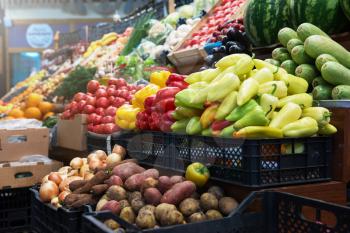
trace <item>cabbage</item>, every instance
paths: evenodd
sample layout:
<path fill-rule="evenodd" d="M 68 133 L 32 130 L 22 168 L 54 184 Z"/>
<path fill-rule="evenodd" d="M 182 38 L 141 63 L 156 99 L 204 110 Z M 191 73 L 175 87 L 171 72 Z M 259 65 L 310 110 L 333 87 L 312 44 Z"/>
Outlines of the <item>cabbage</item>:
<path fill-rule="evenodd" d="M 194 10 L 195 10 L 193 6 L 191 5 L 185 5 L 181 7 L 178 10 L 179 13 L 181 18 L 192 18 L 194 14 Z"/>
<path fill-rule="evenodd" d="M 164 19 L 164 22 L 169 24 L 173 26 L 174 27 L 175 27 L 177 23 L 179 18 L 180 18 L 180 14 L 178 12 L 174 12 L 170 14 Z"/>

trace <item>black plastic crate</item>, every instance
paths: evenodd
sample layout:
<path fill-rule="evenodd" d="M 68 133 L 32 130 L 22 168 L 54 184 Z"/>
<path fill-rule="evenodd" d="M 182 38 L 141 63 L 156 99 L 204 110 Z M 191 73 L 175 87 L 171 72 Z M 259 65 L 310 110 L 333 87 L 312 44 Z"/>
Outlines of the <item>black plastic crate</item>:
<path fill-rule="evenodd" d="M 30 230 L 30 220 L 31 216 L 30 205 L 30 193 L 29 188 L 15 188 L 13 189 L 6 189 L 0 190 L 0 232 L 12 232 L 10 233 L 29 232 Z"/>
<path fill-rule="evenodd" d="M 242 228 L 250 228 L 250 233 L 280 233 L 299 232 L 322 233 L 350 233 L 350 208 L 348 207 L 325 202 L 318 200 L 302 197 L 286 193 L 274 192 L 254 192 L 240 204 L 235 216 L 242 219 L 241 223 L 244 227 Z M 249 221 L 245 221 L 247 215 L 253 216 L 259 220 L 255 228 L 251 228 L 252 226 Z M 260 208 L 253 213 L 250 206 L 260 206 Z M 261 205 L 257 205 L 260 201 Z"/>
<path fill-rule="evenodd" d="M 101 150 L 103 150 L 109 153 L 113 148 L 114 145 L 117 144 L 122 146 L 126 148 L 131 140 L 133 138 L 137 136 L 138 135 L 134 133 L 124 132 L 118 132 L 111 135 L 105 135 L 88 132 L 87 137 L 87 143 L 88 151 Z"/>
<path fill-rule="evenodd" d="M 84 212 L 83 210 L 70 210 L 63 208 L 56 208 L 49 204 L 43 203 L 40 199 L 38 189 L 35 187 L 30 189 L 31 193 L 31 200 L 32 222 L 31 220 L 32 231 L 36 233 L 78 233 L 82 232 L 81 227 L 82 216 Z"/>

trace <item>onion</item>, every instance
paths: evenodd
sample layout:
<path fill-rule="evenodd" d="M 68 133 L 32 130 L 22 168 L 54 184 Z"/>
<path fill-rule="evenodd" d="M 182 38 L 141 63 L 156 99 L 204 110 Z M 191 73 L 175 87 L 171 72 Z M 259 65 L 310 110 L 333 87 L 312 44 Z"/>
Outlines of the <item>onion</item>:
<path fill-rule="evenodd" d="M 62 178 L 58 172 L 53 172 L 49 174 L 48 179 L 48 180 L 52 181 L 56 183 L 56 185 L 58 185 L 62 182 Z"/>
<path fill-rule="evenodd" d="M 61 207 L 61 203 L 60 205 L 58 197 L 54 197 L 51 201 L 51 205 L 57 208 Z"/>
<path fill-rule="evenodd" d="M 82 158 L 76 157 L 77 158 L 73 158 L 70 163 L 70 166 L 74 169 L 80 169 L 84 163 L 83 162 Z"/>
<path fill-rule="evenodd" d="M 102 160 L 106 160 L 107 158 L 107 154 L 102 150 L 96 150 L 98 151 L 93 152 L 97 155 L 98 159 Z"/>
<path fill-rule="evenodd" d="M 61 201 L 61 203 L 64 202 L 64 199 L 67 198 L 65 197 L 71 193 L 68 191 L 64 191 L 60 193 L 58 197 L 60 203 Z"/>
<path fill-rule="evenodd" d="M 112 153 L 109 155 L 108 156 L 106 160 L 106 162 L 109 167 L 112 166 L 112 165 L 122 161 L 123 159 L 121 155 L 116 153 Z"/>
<path fill-rule="evenodd" d="M 88 162 L 87 158 L 82 158 L 83 162 L 83 164 L 87 164 Z"/>
<path fill-rule="evenodd" d="M 84 177 L 86 173 L 90 173 L 89 165 L 88 164 L 84 164 L 80 169 L 79 171 L 79 175 L 82 177 Z"/>
<path fill-rule="evenodd" d="M 94 174 L 92 173 L 86 173 L 84 177 L 84 180 L 89 180 L 94 177 Z"/>
<path fill-rule="evenodd" d="M 101 161 L 98 159 L 92 159 L 94 160 L 90 160 L 89 163 L 89 168 L 92 172 L 93 171 L 102 166 L 102 161 Z"/>
<path fill-rule="evenodd" d="M 98 159 L 99 159 L 96 153 L 92 153 L 88 155 L 87 160 L 88 164 L 91 160 Z"/>
<path fill-rule="evenodd" d="M 41 183 L 44 183 L 48 181 L 49 179 L 48 180 L 49 175 L 47 175 L 43 177 Z"/>
<path fill-rule="evenodd" d="M 119 145 L 115 145 L 113 148 L 112 153 L 115 153 L 121 155 L 122 160 L 125 158 L 126 152 L 125 148 Z"/>
<path fill-rule="evenodd" d="M 83 178 L 78 176 L 72 176 L 70 177 L 69 177 L 62 181 L 59 186 L 59 189 L 61 192 L 66 191 L 70 191 L 69 186 L 69 185 L 72 181 L 79 180 L 83 180 Z"/>
<path fill-rule="evenodd" d="M 48 181 L 44 183 L 43 183 L 40 188 L 39 193 L 40 199 L 44 202 L 50 202 L 53 198 L 58 196 L 59 192 L 59 189 L 57 185 L 52 181 Z"/>
<path fill-rule="evenodd" d="M 74 176 L 78 176 L 79 175 L 79 171 L 77 170 L 72 170 L 66 175 L 69 177 Z"/>
<path fill-rule="evenodd" d="M 72 169 L 70 166 L 65 166 L 61 168 L 57 171 L 62 174 L 66 174 L 70 172 Z"/>

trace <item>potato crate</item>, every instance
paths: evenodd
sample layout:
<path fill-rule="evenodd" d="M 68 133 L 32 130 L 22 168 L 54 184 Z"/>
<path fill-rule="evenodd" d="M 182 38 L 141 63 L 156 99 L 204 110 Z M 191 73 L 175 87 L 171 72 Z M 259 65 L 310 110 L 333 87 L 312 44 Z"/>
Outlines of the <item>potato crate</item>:
<path fill-rule="evenodd" d="M 185 171 L 186 167 L 193 162 L 200 162 L 207 165 L 213 179 L 238 185 L 255 188 L 327 181 L 331 179 L 330 168 L 330 164 L 332 153 L 332 137 L 289 138 L 249 140 L 185 135 L 157 132 L 141 132 L 136 134 L 130 133 L 113 141 L 114 144 L 120 144 L 126 147 L 130 157 L 139 160 L 140 163 L 150 166 L 160 166 L 179 171 Z"/>
<path fill-rule="evenodd" d="M 24 188 L 12 188 L 4 189 L 0 190 L 0 232 L 22 233 L 26 232 L 30 232 L 30 221 L 31 217 L 30 204 L 30 192 L 28 187 Z"/>

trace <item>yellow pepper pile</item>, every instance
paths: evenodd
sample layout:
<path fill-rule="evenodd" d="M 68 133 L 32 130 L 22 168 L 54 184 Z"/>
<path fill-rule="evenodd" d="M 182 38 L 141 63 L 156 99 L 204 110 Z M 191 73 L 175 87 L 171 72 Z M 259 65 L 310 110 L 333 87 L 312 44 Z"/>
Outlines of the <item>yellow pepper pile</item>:
<path fill-rule="evenodd" d="M 118 126 L 123 129 L 128 130 L 132 130 L 136 128 L 136 117 L 139 111 L 140 113 L 141 109 L 128 104 L 124 104 L 124 105 L 117 109 L 116 114 L 115 121 Z"/>
<path fill-rule="evenodd" d="M 146 98 L 157 93 L 157 91 L 161 88 L 157 85 L 153 84 L 150 84 L 148 85 L 136 92 L 132 100 L 132 106 L 136 108 L 140 108 L 142 111 L 144 108 L 144 102 Z"/>
<path fill-rule="evenodd" d="M 153 72 L 150 76 L 150 83 L 156 84 L 157 85 L 161 88 L 165 87 L 166 85 L 166 83 L 171 73 L 168 71 L 161 71 L 157 72 Z"/>

